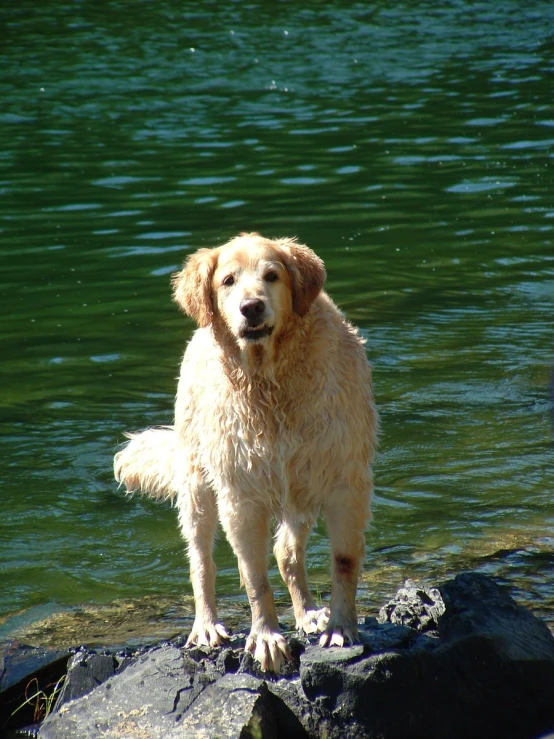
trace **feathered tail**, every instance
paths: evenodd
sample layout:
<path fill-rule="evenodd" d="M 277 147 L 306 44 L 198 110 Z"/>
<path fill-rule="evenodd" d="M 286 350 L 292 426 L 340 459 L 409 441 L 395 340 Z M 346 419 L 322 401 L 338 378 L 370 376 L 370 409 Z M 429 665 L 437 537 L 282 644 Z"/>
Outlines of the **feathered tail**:
<path fill-rule="evenodd" d="M 174 427 L 167 426 L 148 429 L 142 432 L 134 434 L 127 434 L 130 440 L 122 450 L 115 455 L 114 462 L 114 470 L 115 478 L 120 484 L 124 484 L 128 494 L 139 492 L 159 500 L 173 500 L 177 494 L 176 473 L 177 449 L 177 437 Z"/>

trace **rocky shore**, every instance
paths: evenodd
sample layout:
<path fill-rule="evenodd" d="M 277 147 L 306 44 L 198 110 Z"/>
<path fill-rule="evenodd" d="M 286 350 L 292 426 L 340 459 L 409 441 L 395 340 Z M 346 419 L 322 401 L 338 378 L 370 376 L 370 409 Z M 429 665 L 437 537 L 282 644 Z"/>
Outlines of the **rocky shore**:
<path fill-rule="evenodd" d="M 290 639 L 294 659 L 277 677 L 260 672 L 250 654 L 243 652 L 245 634 L 236 634 L 225 648 L 184 648 L 184 640 L 162 643 L 135 652 L 101 653 L 82 648 L 72 653 L 42 654 L 17 644 L 5 645 L 0 652 L 0 716 L 7 736 L 14 737 L 25 711 L 13 714 L 31 678 L 67 674 L 50 715 L 40 724 L 24 730 L 40 739 L 154 738 L 201 737 L 205 739 L 363 739 L 472 739 L 501 737 L 536 739 L 554 732 L 554 639 L 547 626 L 515 601 L 490 578 L 469 572 L 433 588 L 408 582 L 375 618 L 367 618 L 360 626 L 360 644 L 347 648 L 320 649 L 316 639 L 297 635 Z"/>

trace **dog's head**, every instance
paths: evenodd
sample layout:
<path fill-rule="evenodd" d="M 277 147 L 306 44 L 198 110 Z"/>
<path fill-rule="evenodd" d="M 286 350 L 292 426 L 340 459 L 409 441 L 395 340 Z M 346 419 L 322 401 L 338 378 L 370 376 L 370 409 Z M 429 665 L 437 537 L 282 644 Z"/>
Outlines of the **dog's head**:
<path fill-rule="evenodd" d="M 201 249 L 189 257 L 182 271 L 173 276 L 174 298 L 184 311 L 202 327 L 221 321 L 234 337 L 240 348 L 267 341 L 282 330 L 289 315 L 305 316 L 323 286 L 326 277 L 323 263 L 312 250 L 292 239 L 268 240 L 255 233 L 240 235 L 223 246 L 212 249 Z"/>

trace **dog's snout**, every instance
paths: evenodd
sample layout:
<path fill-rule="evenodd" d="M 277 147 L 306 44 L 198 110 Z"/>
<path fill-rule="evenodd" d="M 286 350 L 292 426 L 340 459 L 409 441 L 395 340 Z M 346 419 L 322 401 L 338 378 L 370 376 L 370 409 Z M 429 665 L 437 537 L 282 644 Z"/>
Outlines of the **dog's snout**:
<path fill-rule="evenodd" d="M 258 298 L 249 298 L 241 301 L 240 306 L 240 313 L 249 321 L 256 321 L 260 319 L 265 309 L 265 305 L 264 301 Z"/>

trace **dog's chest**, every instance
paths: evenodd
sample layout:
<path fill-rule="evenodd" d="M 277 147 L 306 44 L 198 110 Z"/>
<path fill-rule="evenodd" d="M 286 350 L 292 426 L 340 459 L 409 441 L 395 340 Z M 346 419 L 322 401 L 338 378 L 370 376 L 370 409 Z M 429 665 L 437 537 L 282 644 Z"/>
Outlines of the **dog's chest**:
<path fill-rule="evenodd" d="M 243 493 L 254 497 L 272 495 L 277 503 L 287 496 L 291 464 L 303 442 L 302 429 L 295 416 L 266 396 L 258 394 L 254 397 L 235 398 L 233 403 L 218 403 L 214 409 L 220 431 L 216 444 L 207 444 L 204 449 L 204 461 L 217 489 L 240 489 Z"/>

